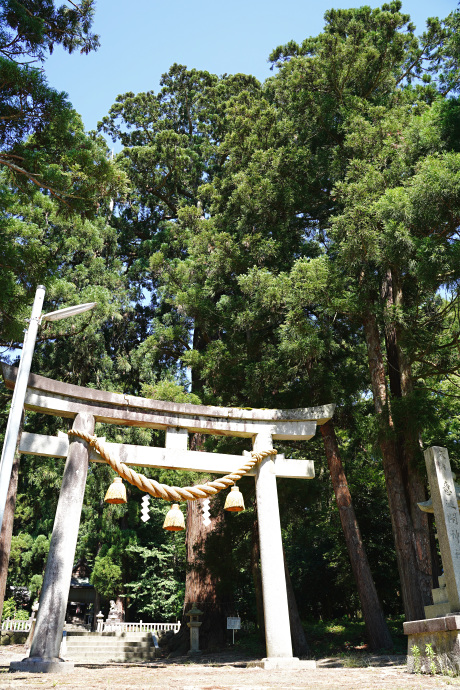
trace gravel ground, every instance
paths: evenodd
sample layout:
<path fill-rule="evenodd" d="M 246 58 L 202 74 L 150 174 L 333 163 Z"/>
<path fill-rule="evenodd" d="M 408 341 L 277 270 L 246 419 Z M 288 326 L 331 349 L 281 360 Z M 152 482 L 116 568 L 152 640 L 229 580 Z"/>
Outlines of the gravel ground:
<path fill-rule="evenodd" d="M 368 666 L 357 668 L 351 668 L 342 665 L 349 662 L 338 659 L 324 659 L 319 661 L 316 670 L 268 671 L 259 668 L 247 667 L 248 657 L 243 657 L 231 651 L 207 656 L 203 655 L 198 662 L 187 659 L 161 660 L 145 664 L 77 665 L 74 671 L 68 674 L 38 674 L 8 673 L 9 661 L 24 659 L 25 649 L 20 644 L 0 648 L 0 689 L 46 689 L 51 688 L 95 690 L 121 689 L 126 690 L 136 689 L 141 690 L 159 689 L 168 690 L 250 690 L 288 688 L 292 690 L 358 690 L 428 690 L 432 688 L 460 688 L 460 678 L 436 677 L 408 674 L 405 669 L 404 657 L 367 657 L 364 662 Z"/>

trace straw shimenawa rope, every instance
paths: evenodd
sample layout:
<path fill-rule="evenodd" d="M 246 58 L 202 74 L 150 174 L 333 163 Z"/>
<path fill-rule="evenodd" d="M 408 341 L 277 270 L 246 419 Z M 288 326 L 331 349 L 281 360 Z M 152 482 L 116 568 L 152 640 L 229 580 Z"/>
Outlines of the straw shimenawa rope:
<path fill-rule="evenodd" d="M 251 451 L 251 457 L 240 469 L 221 478 L 205 484 L 196 485 L 192 487 L 172 487 L 165 485 L 136 472 L 117 459 L 112 457 L 99 439 L 83 432 L 72 429 L 66 433 L 76 436 L 87 442 L 120 476 L 143 491 L 155 497 L 170 501 L 176 501 L 195 500 L 211 496 L 232 485 L 248 472 L 265 457 L 272 455 L 276 455 L 277 451 L 273 449 L 259 452 Z"/>

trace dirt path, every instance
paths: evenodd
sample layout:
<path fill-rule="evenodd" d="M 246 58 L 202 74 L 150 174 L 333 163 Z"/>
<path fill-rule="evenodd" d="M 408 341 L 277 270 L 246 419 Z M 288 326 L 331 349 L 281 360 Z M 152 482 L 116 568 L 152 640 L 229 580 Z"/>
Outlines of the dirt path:
<path fill-rule="evenodd" d="M 11 660 L 18 660 L 24 657 L 24 649 L 20 646 L 0 648 L 0 690 L 10 690 L 60 688 L 67 690 L 106 690 L 110 689 L 137 690 L 252 690 L 288 688 L 292 690 L 397 690 L 429 690 L 433 688 L 460 688 L 460 678 L 435 677 L 407 674 L 403 657 L 374 657 L 367 660 L 371 666 L 360 668 L 339 667 L 340 660 L 321 660 L 315 670 L 280 671 L 266 671 L 259 668 L 247 667 L 248 659 L 231 653 L 224 653 L 207 657 L 201 657 L 199 663 L 188 660 L 160 660 L 154 663 L 138 664 L 124 664 L 97 666 L 77 666 L 69 675 L 8 673 L 8 665 Z"/>

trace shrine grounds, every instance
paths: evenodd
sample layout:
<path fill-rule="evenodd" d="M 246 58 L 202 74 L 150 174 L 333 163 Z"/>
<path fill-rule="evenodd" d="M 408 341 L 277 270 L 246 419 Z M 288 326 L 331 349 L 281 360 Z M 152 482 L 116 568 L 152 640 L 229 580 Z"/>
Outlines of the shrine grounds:
<path fill-rule="evenodd" d="M 316 670 L 268 671 L 248 666 L 253 659 L 231 650 L 210 655 L 203 655 L 198 662 L 187 659 L 160 660 L 143 664 L 76 665 L 75 670 L 67 675 L 8 673 L 9 661 L 22 659 L 26 649 L 21 645 L 11 645 L 0 648 L 0 689 L 17 690 L 38 688 L 43 689 L 54 688 L 86 690 L 132 689 L 141 690 L 159 689 L 170 690 L 253 690 L 272 688 L 288 688 L 292 690 L 312 690 L 317 688 L 332 690 L 429 690 L 433 688 L 460 688 L 460 679 L 441 676 L 407 674 L 404 655 L 384 656 L 353 655 L 320 659 Z"/>

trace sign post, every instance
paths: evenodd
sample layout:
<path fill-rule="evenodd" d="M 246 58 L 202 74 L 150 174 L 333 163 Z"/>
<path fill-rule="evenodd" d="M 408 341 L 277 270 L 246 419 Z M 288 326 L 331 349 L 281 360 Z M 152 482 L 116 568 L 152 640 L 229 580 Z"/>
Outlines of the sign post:
<path fill-rule="evenodd" d="M 227 628 L 228 630 L 232 629 L 233 639 L 232 643 L 234 646 L 234 640 L 235 640 L 234 636 L 235 630 L 237 630 L 241 629 L 241 621 L 240 617 L 227 617 Z"/>

